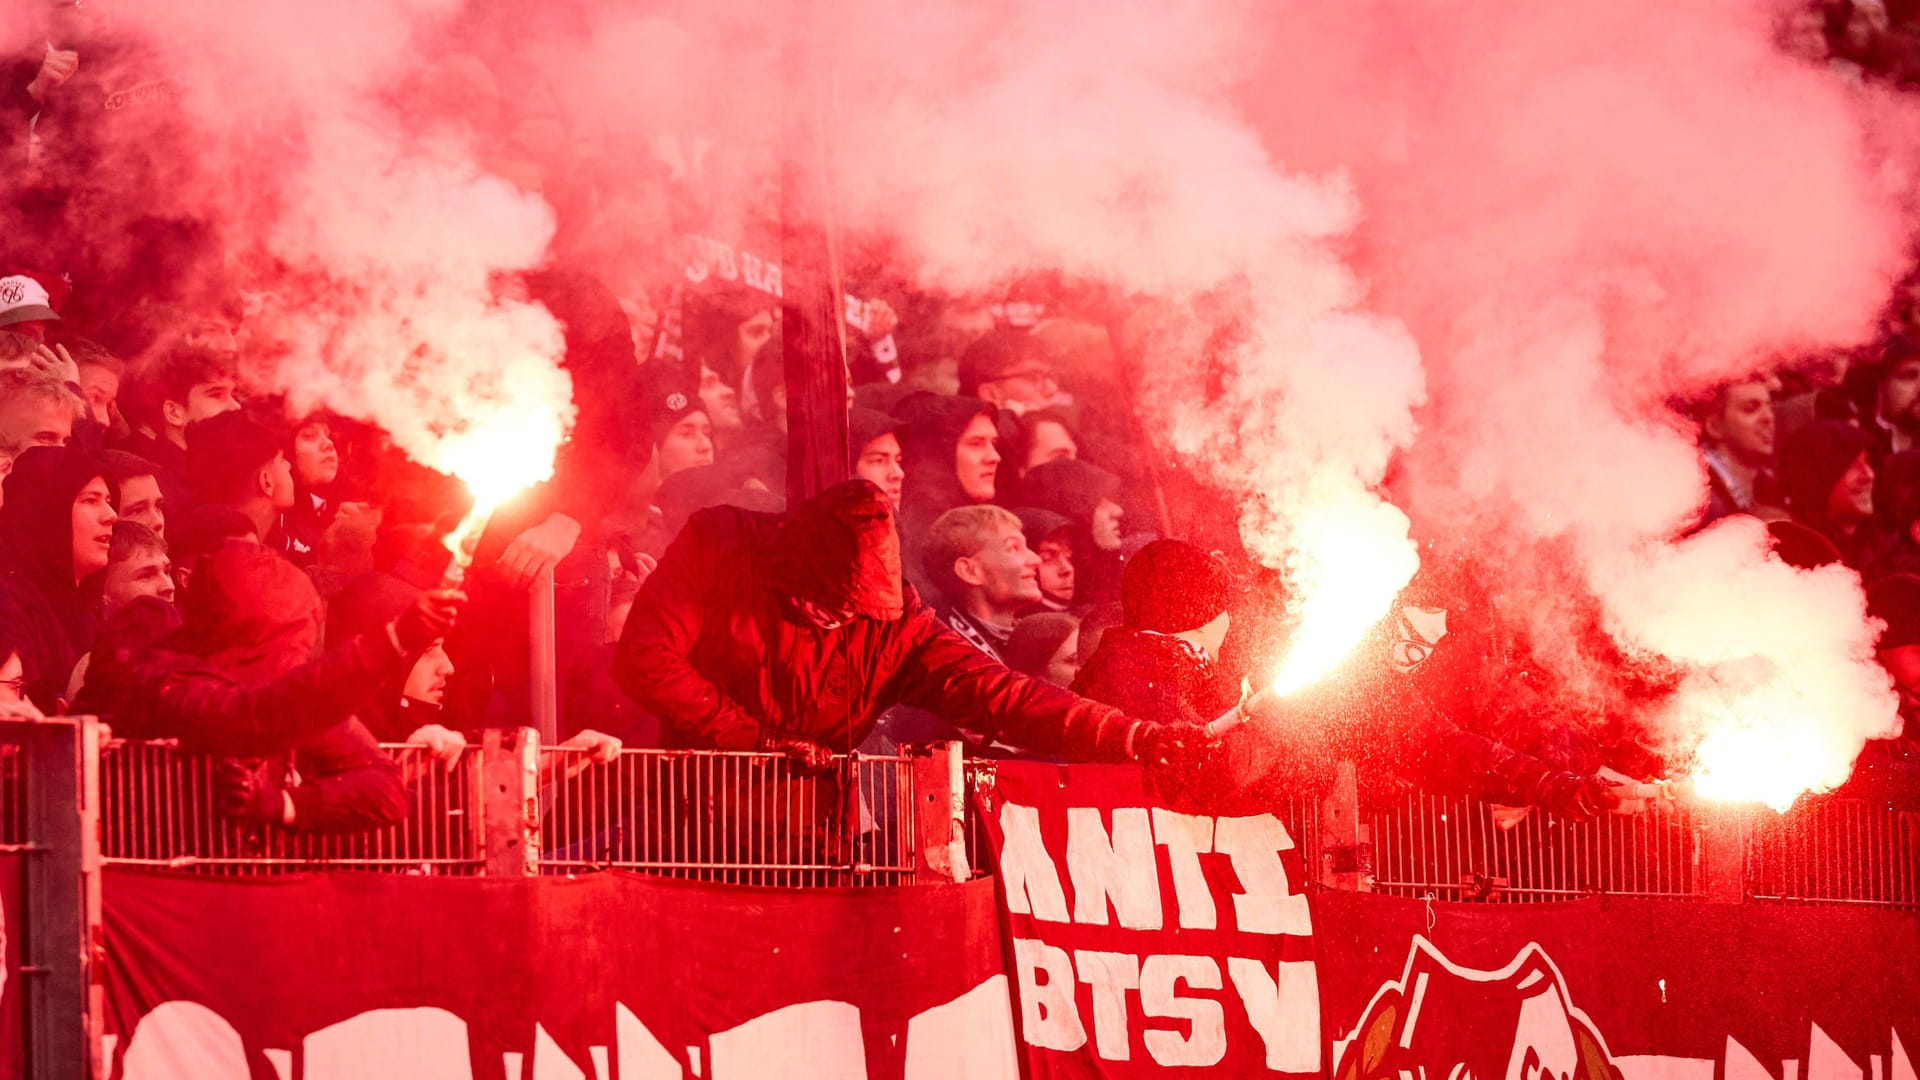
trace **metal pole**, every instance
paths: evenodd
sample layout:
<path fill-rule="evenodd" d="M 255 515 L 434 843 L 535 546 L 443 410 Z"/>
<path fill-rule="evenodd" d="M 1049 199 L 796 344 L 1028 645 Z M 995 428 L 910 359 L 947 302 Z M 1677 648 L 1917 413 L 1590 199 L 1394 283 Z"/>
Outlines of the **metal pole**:
<path fill-rule="evenodd" d="M 911 755 L 913 775 L 916 884 L 964 882 L 971 877 L 965 841 L 965 804 L 964 777 L 960 743 L 948 741 L 904 749 Z"/>
<path fill-rule="evenodd" d="M 1373 882 L 1371 845 L 1367 827 L 1360 823 L 1357 793 L 1357 770 L 1352 760 L 1337 763 L 1334 782 L 1318 806 L 1318 816 L 1313 843 L 1317 853 L 1317 878 L 1323 886 L 1346 891 L 1372 891 Z"/>
<path fill-rule="evenodd" d="M 826 137 L 830 106 L 825 57 L 796 52 L 789 63 L 794 91 L 789 99 L 781 167 L 782 265 L 782 324 L 789 446 L 787 493 L 790 507 L 847 478 L 850 472 L 848 414 L 849 395 L 843 323 L 845 302 L 840 283 L 832 215 L 830 145 Z"/>
<path fill-rule="evenodd" d="M 529 723 L 537 732 L 542 745 L 558 744 L 558 682 L 556 644 L 556 604 L 554 574 L 549 570 L 537 576 L 529 594 L 529 684 L 531 696 Z"/>
<path fill-rule="evenodd" d="M 100 1003 L 93 960 L 99 925 L 98 770 L 99 728 L 91 717 L 6 725 L 9 737 L 23 748 L 22 782 L 27 785 L 26 832 L 30 854 L 22 879 L 23 944 L 20 969 L 26 1000 L 27 1075 L 34 1080 L 77 1080 L 105 1074 L 100 1068 Z"/>
<path fill-rule="evenodd" d="M 534 876 L 538 873 L 540 826 L 538 795 L 538 760 L 540 743 L 537 732 L 529 728 L 511 729 L 490 729 L 484 732 L 481 753 L 482 789 L 483 801 L 479 810 L 484 824 L 484 875 L 502 877 Z"/>

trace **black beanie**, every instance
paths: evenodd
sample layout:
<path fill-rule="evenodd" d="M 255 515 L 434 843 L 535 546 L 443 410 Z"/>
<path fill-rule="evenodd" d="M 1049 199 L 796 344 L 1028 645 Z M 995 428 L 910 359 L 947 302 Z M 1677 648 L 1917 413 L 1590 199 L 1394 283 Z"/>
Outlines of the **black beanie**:
<path fill-rule="evenodd" d="M 1225 568 L 1211 555 L 1192 544 L 1178 540 L 1158 540 L 1144 546 L 1125 567 L 1121 588 L 1125 627 L 1169 634 L 1194 630 L 1209 623 L 1226 611 L 1231 601 L 1231 580 Z"/>
<path fill-rule="evenodd" d="M 1841 562 L 1843 556 L 1831 540 L 1813 529 L 1792 521 L 1777 521 L 1767 524 L 1772 552 L 1785 564 L 1803 570 L 1810 570 Z"/>

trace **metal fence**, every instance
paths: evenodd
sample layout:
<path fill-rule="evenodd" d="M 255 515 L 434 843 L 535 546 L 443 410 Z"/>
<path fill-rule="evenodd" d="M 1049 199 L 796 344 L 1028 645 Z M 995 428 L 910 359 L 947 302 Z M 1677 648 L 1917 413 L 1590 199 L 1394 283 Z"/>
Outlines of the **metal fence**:
<path fill-rule="evenodd" d="M 1754 900 L 1839 902 L 1920 909 L 1920 814 L 1893 810 L 1854 800 L 1810 800 L 1783 815 L 1763 817 L 1755 823 L 1746 848 L 1747 895 Z"/>
<path fill-rule="evenodd" d="M 1692 816 L 1683 809 L 1572 822 L 1533 810 L 1506 829 L 1496 823 L 1494 807 L 1475 799 L 1409 792 L 1362 808 L 1370 831 L 1374 890 L 1397 895 L 1455 900 L 1538 901 L 1601 893 L 1619 895 L 1688 897 L 1703 895 L 1699 879 L 1699 838 Z"/>
<path fill-rule="evenodd" d="M 541 752 L 539 866 L 543 872 L 571 872 L 612 867 L 722 882 L 782 886 L 898 884 L 912 880 L 916 869 L 913 775 L 908 758 L 854 754 L 838 757 L 823 774 L 805 775 L 784 755 L 738 752 L 627 750 L 612 763 L 596 764 L 580 751 L 556 749 Z"/>
<path fill-rule="evenodd" d="M 102 855 L 105 862 L 193 869 L 228 874 L 264 874 L 327 866 L 438 874 L 478 874 L 483 867 L 483 838 L 477 748 L 470 747 L 452 766 L 443 765 L 420 746 L 390 745 L 384 749 L 399 764 L 409 803 L 407 816 L 390 827 L 348 835 L 313 834 L 236 820 L 218 812 L 214 785 L 215 757 L 184 752 L 170 742 L 115 742 L 103 749 L 100 762 Z"/>
<path fill-rule="evenodd" d="M 354 836 L 318 836 L 232 821 L 216 810 L 211 760 L 163 743 L 112 743 L 100 755 L 101 852 L 106 861 L 246 875 L 331 866 L 430 874 L 577 873 L 613 868 L 715 881 L 774 886 L 883 885 L 922 880 L 927 867 L 916 818 L 916 771 L 913 756 L 842 756 L 821 775 L 801 775 L 786 758 L 772 754 L 631 750 L 601 764 L 579 751 L 518 742 L 503 750 L 495 739 L 445 768 L 416 746 L 389 746 L 406 779 L 411 812 L 395 826 Z M 1811 799 L 1787 815 L 1717 808 L 1571 822 L 1533 811 L 1509 829 L 1497 826 L 1494 808 L 1476 800 L 1401 791 L 1342 808 L 1302 796 L 1274 809 L 1302 847 L 1315 879 L 1331 885 L 1445 900 L 1540 901 L 1598 894 L 1731 900 L 1840 902 L 1920 909 L 1920 817 L 1847 800 Z M 0 845 L 25 845 L 28 816 L 19 747 L 0 743 Z M 983 822 L 970 804 L 964 817 L 970 865 L 990 866 Z M 969 761 L 965 772 L 968 791 L 995 763 Z M 516 859 L 497 858 L 518 845 Z"/>

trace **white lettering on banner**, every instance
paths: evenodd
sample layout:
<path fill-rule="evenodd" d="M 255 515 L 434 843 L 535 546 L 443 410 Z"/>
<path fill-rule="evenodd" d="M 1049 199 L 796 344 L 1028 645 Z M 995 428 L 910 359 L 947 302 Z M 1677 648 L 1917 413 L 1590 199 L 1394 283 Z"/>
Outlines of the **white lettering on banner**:
<path fill-rule="evenodd" d="M 1285 827 L 1269 813 L 1250 817 L 1218 818 L 1214 838 L 1215 851 L 1228 855 L 1244 890 L 1234 897 L 1237 927 L 1242 932 L 1301 935 L 1311 934 L 1311 918 L 1305 894 L 1292 892 L 1279 854 L 1295 846 Z"/>
<path fill-rule="evenodd" d="M 1019 1000 L 1022 1012 L 1021 1030 L 1026 1043 L 1044 1048 L 1071 1052 L 1080 1049 L 1086 1043 L 1086 1032 L 1078 1010 L 1072 962 L 1063 949 L 1033 939 L 1015 938 L 1013 942 Z M 1046 978 L 1043 983 L 1039 977 L 1043 972 Z"/>
<path fill-rule="evenodd" d="M 780 1008 L 710 1037 L 712 1080 L 863 1080 L 867 1075 L 864 1040 L 858 1006 L 839 1001 L 815 1001 Z"/>
<path fill-rule="evenodd" d="M 440 1008 L 373 1009 L 309 1034 L 304 1041 L 305 1075 L 307 1080 L 467 1080 L 472 1076 L 466 1023 L 458 1016 Z M 136 1030 L 134 1044 L 140 1040 Z"/>
<path fill-rule="evenodd" d="M 195 1002 L 175 1001 L 163 1003 L 142 1017 L 135 1027 L 122 1062 L 121 1080 L 169 1080 L 189 1076 L 204 1080 L 249 1080 L 251 1073 L 244 1043 L 238 1032 L 219 1014 Z"/>
<path fill-rule="evenodd" d="M 1219 965 L 1209 956 L 1155 955 L 1146 958 L 1140 970 L 1140 993 L 1143 1013 L 1148 1017 L 1188 1021 L 1189 1033 L 1184 1036 L 1173 1030 L 1148 1029 L 1142 1038 L 1155 1063 L 1169 1067 L 1208 1067 L 1221 1062 L 1227 1050 L 1224 1011 L 1220 1003 L 1208 998 L 1181 998 L 1178 993 L 1181 981 L 1196 989 L 1217 991 L 1223 987 Z"/>
<path fill-rule="evenodd" d="M 1074 964 L 1080 979 L 1091 987 L 1097 1053 L 1104 1059 L 1122 1061 L 1130 1059 L 1128 1028 L 1128 992 L 1139 988 L 1140 962 L 1137 956 L 1121 953 L 1079 950 L 1074 953 Z"/>
<path fill-rule="evenodd" d="M 996 975 L 952 1001 L 929 1009 L 914 1017 L 908 1024 L 905 1076 L 917 1080 L 1019 1080 L 1019 1065 L 1012 1027 L 1006 975 Z M 630 1080 L 622 1070 L 619 1080 Z"/>
<path fill-rule="evenodd" d="M 1217 911 L 1198 856 L 1213 850 L 1214 821 L 1211 817 L 1188 815 L 1157 807 L 1152 809 L 1152 826 L 1156 842 L 1166 848 L 1178 911 L 1179 926 L 1184 929 L 1213 930 L 1217 925 Z"/>
<path fill-rule="evenodd" d="M 1042 840 L 1037 809 L 1008 802 L 1002 805 L 1000 818 L 1003 840 L 999 861 L 1008 911 L 1017 914 L 1031 914 L 1035 919 L 1063 923 L 1068 921 L 1067 906 L 1055 865 Z"/>
<path fill-rule="evenodd" d="M 1113 830 L 1109 836 L 1097 808 L 1077 807 L 1068 810 L 1067 866 L 1074 893 L 1073 917 L 1075 922 L 1092 925 L 1108 925 L 1109 900 L 1122 928 L 1158 931 L 1163 924 L 1154 839 L 1146 809 L 1124 808 L 1113 811 Z"/>
<path fill-rule="evenodd" d="M 725 1080 L 864 1080 L 867 1074 L 860 1008 L 840 1001 L 813 1001 L 776 1009 L 710 1037 L 710 1074 L 701 1069 L 700 1047 L 689 1047 L 690 1072 L 624 1004 L 616 1002 L 613 1058 L 619 1080 L 680 1080 L 688 1076 Z M 434 1007 L 371 1009 L 307 1035 L 304 1041 L 304 1080 L 473 1080 L 466 1022 L 454 1013 Z M 1016 1080 L 1018 1061 L 1005 976 L 996 974 L 955 1000 L 925 1010 L 908 1022 L 904 1080 Z M 120 1080 L 250 1080 L 246 1042 L 225 1018 L 198 1002 L 168 1001 L 154 1007 L 137 1022 L 113 1076 Z M 583 1080 L 589 1074 L 536 1022 L 533 1052 L 504 1051 L 508 1080 Z M 1067 997 L 1063 1015 L 1078 1027 L 1071 961 L 1059 954 Z M 587 1047 L 596 1080 L 606 1080 L 609 1059 L 604 1046 Z M 291 1074 L 291 1054 L 265 1047 L 261 1052 L 271 1063 L 287 1062 L 282 1078 Z M 111 1061 L 115 1039 L 105 1038 Z"/>
<path fill-rule="evenodd" d="M 1321 1067 L 1318 1046 L 1320 1012 L 1316 969 L 1312 962 L 1280 962 L 1271 977 L 1263 964 L 1250 959 L 1228 958 L 1228 973 L 1246 1010 L 1250 1022 L 1265 1044 L 1267 1068 L 1289 1072 L 1315 1072 Z"/>

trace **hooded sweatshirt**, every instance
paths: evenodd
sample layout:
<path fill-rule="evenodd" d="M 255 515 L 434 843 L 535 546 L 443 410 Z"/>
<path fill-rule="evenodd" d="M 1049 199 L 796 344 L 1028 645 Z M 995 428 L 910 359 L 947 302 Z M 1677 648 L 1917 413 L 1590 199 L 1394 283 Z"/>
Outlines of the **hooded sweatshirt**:
<path fill-rule="evenodd" d="M 1825 420 L 1804 427 L 1789 437 L 1780 454 L 1780 479 L 1793 519 L 1821 533 L 1839 549 L 1846 564 L 1858 568 L 1878 556 L 1883 537 L 1872 520 L 1862 522 L 1848 535 L 1828 517 L 1827 508 L 1834 487 L 1872 443 L 1868 435 L 1853 425 Z"/>
<path fill-rule="evenodd" d="M 960 436 L 976 417 L 996 418 L 993 406 L 975 399 L 925 394 L 903 400 L 895 413 L 901 419 L 896 435 L 902 447 L 906 475 L 900 517 L 900 529 L 910 574 L 918 574 L 921 545 L 934 520 L 947 510 L 974 503 L 961 487 L 955 465 Z M 924 591 L 929 583 L 915 578 L 913 583 Z"/>
<path fill-rule="evenodd" d="M 24 641 L 22 660 L 29 698 L 45 712 L 54 712 L 79 656 L 90 649 L 95 631 L 100 573 L 76 583 L 73 564 L 72 507 L 81 490 L 106 472 L 93 453 L 66 447 L 37 447 L 22 454 L 4 485 L 4 505 L 0 505 L 0 617 L 11 621 Z"/>
<path fill-rule="evenodd" d="M 1123 566 L 1119 553 L 1099 548 L 1092 540 L 1092 518 L 1102 500 L 1119 500 L 1120 482 L 1113 473 L 1076 459 L 1061 459 L 1039 465 L 1029 471 L 1009 505 L 1050 511 L 1068 520 L 1072 531 L 1076 577 L 1076 606 L 1116 600 Z"/>

